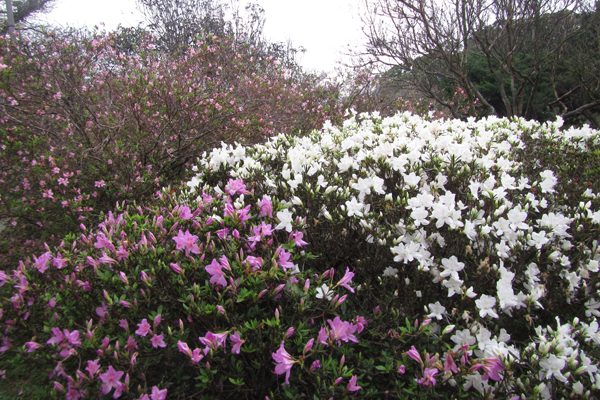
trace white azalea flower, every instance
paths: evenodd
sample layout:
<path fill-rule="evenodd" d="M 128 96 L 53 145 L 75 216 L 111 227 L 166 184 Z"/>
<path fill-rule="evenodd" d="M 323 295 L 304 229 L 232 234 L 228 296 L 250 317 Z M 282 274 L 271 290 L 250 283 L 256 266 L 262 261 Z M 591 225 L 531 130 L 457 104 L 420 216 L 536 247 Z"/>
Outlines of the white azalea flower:
<path fill-rule="evenodd" d="M 457 260 L 456 256 L 452 256 L 448 259 L 446 258 L 442 259 L 442 264 L 444 271 L 439 275 L 442 277 L 448 277 L 450 276 L 458 281 L 459 277 L 458 272 L 464 270 L 465 264 Z"/>
<path fill-rule="evenodd" d="M 364 207 L 364 204 L 357 201 L 358 200 L 354 197 L 349 201 L 345 201 L 348 217 L 351 217 L 355 215 L 358 217 L 363 217 L 364 215 L 362 211 Z"/>
<path fill-rule="evenodd" d="M 562 382 L 567 382 L 568 380 L 561 372 L 565 367 L 566 364 L 564 359 L 560 358 L 553 354 L 550 354 L 547 358 L 540 360 L 539 365 L 544 370 L 539 373 L 546 379 L 549 379 L 553 376 Z"/>
<path fill-rule="evenodd" d="M 293 214 L 287 209 L 283 209 L 285 210 L 278 211 L 276 215 L 280 222 L 275 228 L 275 229 L 279 230 L 284 229 L 288 232 L 292 232 L 292 228 Z"/>
<path fill-rule="evenodd" d="M 330 289 L 328 285 L 324 284 L 322 286 L 317 288 L 316 291 L 317 291 L 316 298 L 320 299 L 327 298 L 327 300 L 331 300 L 333 297 L 334 292 Z"/>
<path fill-rule="evenodd" d="M 482 318 L 484 318 L 488 315 L 493 318 L 499 318 L 498 314 L 494 310 L 497 301 L 495 297 L 493 297 L 486 295 L 482 295 L 480 299 L 476 300 L 476 305 L 480 311 L 479 313 Z"/>
<path fill-rule="evenodd" d="M 446 308 L 445 307 L 441 305 L 439 301 L 435 302 L 437 303 L 430 303 L 429 306 L 426 306 L 426 311 L 427 309 L 430 313 L 427 318 L 436 318 L 437 320 L 441 320 L 446 312 Z"/>

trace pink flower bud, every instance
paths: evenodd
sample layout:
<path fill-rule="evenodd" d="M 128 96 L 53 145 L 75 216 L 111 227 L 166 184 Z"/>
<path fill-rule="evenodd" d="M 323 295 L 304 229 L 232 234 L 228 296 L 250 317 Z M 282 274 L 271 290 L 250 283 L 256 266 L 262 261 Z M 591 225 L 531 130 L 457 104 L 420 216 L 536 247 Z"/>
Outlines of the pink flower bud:
<path fill-rule="evenodd" d="M 279 285 L 278 285 L 274 292 L 274 295 L 276 295 L 280 292 L 282 291 L 285 286 L 285 284 L 281 284 Z"/>
<path fill-rule="evenodd" d="M 340 377 L 336 379 L 334 383 L 334 386 L 336 386 L 340 384 L 342 382 L 343 378 L 344 377 Z"/>
<path fill-rule="evenodd" d="M 312 349 L 314 342 L 314 338 L 312 339 L 310 339 L 306 344 L 304 348 L 303 354 L 305 354 Z"/>
<path fill-rule="evenodd" d="M 310 280 L 308 279 L 306 279 L 304 287 L 304 293 L 307 293 L 309 289 L 310 285 Z"/>
<path fill-rule="evenodd" d="M 284 340 L 285 340 L 292 336 L 295 330 L 293 327 L 290 327 L 286 332 L 284 336 Z"/>
<path fill-rule="evenodd" d="M 181 275 L 183 272 L 183 271 L 179 265 L 174 263 L 171 263 L 170 266 L 173 270 L 176 273 Z"/>
<path fill-rule="evenodd" d="M 65 389 L 63 385 L 58 382 L 54 381 L 53 384 L 55 389 L 60 392 L 65 392 Z"/>

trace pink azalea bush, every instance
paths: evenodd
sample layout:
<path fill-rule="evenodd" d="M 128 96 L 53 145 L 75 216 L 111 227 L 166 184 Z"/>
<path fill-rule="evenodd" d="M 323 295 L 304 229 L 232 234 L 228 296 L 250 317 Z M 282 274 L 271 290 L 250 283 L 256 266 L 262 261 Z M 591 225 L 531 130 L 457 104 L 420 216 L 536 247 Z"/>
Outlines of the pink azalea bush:
<path fill-rule="evenodd" d="M 35 244 L 40 250 L 43 242 L 58 244 L 62 236 L 76 228 L 82 222 L 99 223 L 101 212 L 107 213 L 118 201 L 147 198 L 168 183 L 183 180 L 189 165 L 204 151 L 224 142 L 256 143 L 277 132 L 307 132 L 319 127 L 328 119 L 340 121 L 343 106 L 337 99 L 337 89 L 309 74 L 296 74 L 293 79 L 275 58 L 255 59 L 252 49 L 226 38 L 210 37 L 200 39 L 185 54 L 169 55 L 156 52 L 153 36 L 139 34 L 134 51 L 129 44 L 129 30 L 115 32 L 44 32 L 30 39 L 23 37 L 13 43 L 4 37 L 0 41 L 0 83 L 0 208 L 3 261 L 17 262 L 20 249 L 26 254 Z"/>
<path fill-rule="evenodd" d="M 47 397 L 159 399 L 198 396 L 205 398 L 381 398 L 382 394 L 392 398 L 587 398 L 600 394 L 599 351 L 598 226 L 600 222 L 598 132 L 587 129 L 560 129 L 560 123 L 542 125 L 522 120 L 432 121 L 405 113 L 388 118 L 350 114 L 340 128 L 328 124 L 304 138 L 281 134 L 259 145 L 225 144 L 204 154 L 192 169 L 194 176 L 183 186 L 162 189 L 154 200 L 143 203 L 121 203 L 98 225 L 84 227 L 0 274 L 0 368 L 8 379 L 0 381 L 0 389 L 22 378 L 23 367 L 41 372 L 28 382 Z"/>

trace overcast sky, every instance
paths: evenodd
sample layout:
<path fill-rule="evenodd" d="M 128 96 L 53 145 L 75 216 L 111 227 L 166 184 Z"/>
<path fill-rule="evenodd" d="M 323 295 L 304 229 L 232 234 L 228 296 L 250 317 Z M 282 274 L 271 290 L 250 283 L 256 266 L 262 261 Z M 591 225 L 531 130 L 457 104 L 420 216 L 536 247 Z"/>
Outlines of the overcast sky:
<path fill-rule="evenodd" d="M 265 35 L 273 41 L 287 41 L 289 38 L 296 47 L 302 46 L 307 50 L 300 61 L 305 68 L 321 71 L 332 71 L 337 61 L 349 59 L 341 54 L 363 42 L 358 8 L 362 0 L 254 0 L 265 9 L 266 14 Z M 57 0 L 52 12 L 42 18 L 53 24 L 74 26 L 78 27 L 99 25 L 102 21 L 107 29 L 113 29 L 120 24 L 127 26 L 137 25 L 142 19 L 135 5 L 135 0 Z"/>

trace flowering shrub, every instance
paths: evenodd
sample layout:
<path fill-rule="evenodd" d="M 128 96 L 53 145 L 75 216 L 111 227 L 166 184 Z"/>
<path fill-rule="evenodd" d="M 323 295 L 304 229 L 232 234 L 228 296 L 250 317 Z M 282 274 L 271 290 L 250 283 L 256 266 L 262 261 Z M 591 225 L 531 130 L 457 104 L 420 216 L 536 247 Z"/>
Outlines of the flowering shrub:
<path fill-rule="evenodd" d="M 16 262 L 20 248 L 34 239 L 56 243 L 82 221 L 90 219 L 96 224 L 101 211 L 106 212 L 119 200 L 148 198 L 167 182 L 180 181 L 188 169 L 186 165 L 204 151 L 221 142 L 255 143 L 277 132 L 306 132 L 320 127 L 326 119 L 339 120 L 343 113 L 330 86 L 313 84 L 315 79 L 308 75 L 292 78 L 276 59 L 255 60 L 252 49 L 231 42 L 229 38 L 209 37 L 199 41 L 183 55 L 170 56 L 156 52 L 152 36 L 140 36 L 134 50 L 121 44 L 127 32 L 89 33 L 45 33 L 31 40 L 21 38 L 15 42 L 2 38 L 0 44 L 0 215 L 3 223 L 2 255 L 18 253 L 4 261 Z"/>
<path fill-rule="evenodd" d="M 351 115 L 339 129 L 329 124 L 303 138 L 281 135 L 251 147 L 225 144 L 200 157 L 186 188 L 164 189 L 154 203 L 118 207 L 99 227 L 67 236 L 59 246 L 22 261 L 15 270 L 0 273 L 2 299 L 0 365 L 9 379 L 18 379 L 19 366 L 50 370 L 45 390 L 51 395 L 73 399 L 109 395 L 114 397 L 155 399 L 198 395 L 204 398 L 312 398 L 432 398 L 588 398 L 599 393 L 599 355 L 598 228 L 600 221 L 598 132 L 587 129 L 560 130 L 560 123 L 542 125 L 522 120 L 430 121 L 406 113 L 383 119 L 376 114 Z"/>

